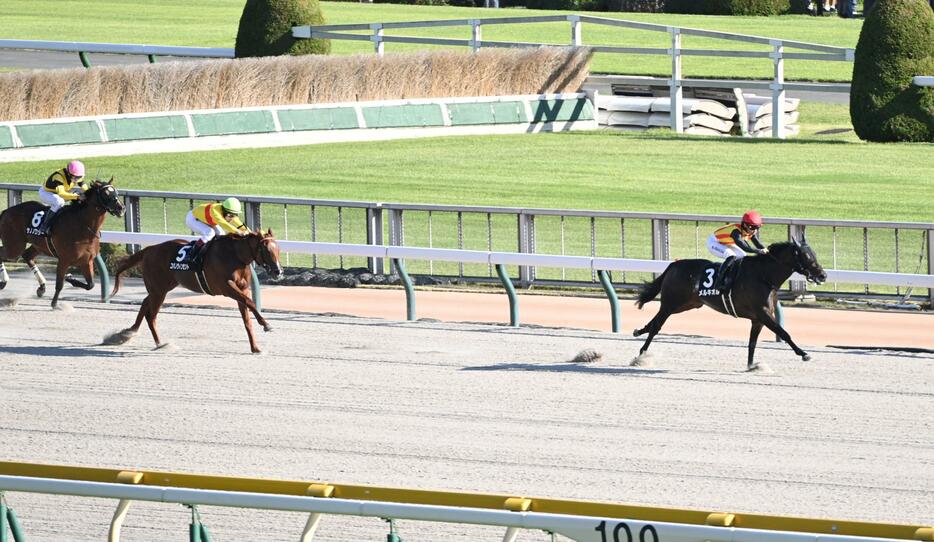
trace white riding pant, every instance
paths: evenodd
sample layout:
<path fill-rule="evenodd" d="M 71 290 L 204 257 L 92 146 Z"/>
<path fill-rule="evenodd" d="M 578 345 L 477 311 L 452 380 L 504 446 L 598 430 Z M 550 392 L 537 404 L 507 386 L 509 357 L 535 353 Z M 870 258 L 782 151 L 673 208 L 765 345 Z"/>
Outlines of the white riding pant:
<path fill-rule="evenodd" d="M 707 244 L 708 251 L 717 257 L 725 259 L 730 256 L 734 256 L 737 258 L 744 258 L 747 254 L 736 245 L 725 245 L 719 242 L 714 234 L 712 234 L 708 237 Z"/>
<path fill-rule="evenodd" d="M 200 237 L 201 241 L 206 242 L 210 241 L 216 235 L 224 235 L 224 230 L 218 226 L 211 226 L 200 221 L 194 217 L 193 213 L 189 211 L 186 216 L 185 223 L 194 233 Z"/>
<path fill-rule="evenodd" d="M 67 202 L 62 197 L 57 194 L 41 189 L 39 191 L 39 200 L 50 206 L 52 211 L 56 212 L 62 208 Z"/>

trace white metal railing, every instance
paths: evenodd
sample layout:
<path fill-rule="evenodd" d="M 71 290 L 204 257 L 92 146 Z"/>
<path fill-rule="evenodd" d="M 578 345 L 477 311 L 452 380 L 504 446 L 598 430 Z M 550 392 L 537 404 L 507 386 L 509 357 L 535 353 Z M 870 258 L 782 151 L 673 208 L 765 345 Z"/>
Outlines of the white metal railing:
<path fill-rule="evenodd" d="M 214 48 L 150 45 L 140 44 L 124 44 L 30 40 L 0 39 L 0 49 L 8 49 L 78 53 L 81 60 L 85 67 L 89 65 L 86 54 L 93 53 L 136 55 L 147 55 L 150 61 L 154 62 L 156 56 L 193 57 L 212 58 L 234 58 L 234 48 Z"/>
<path fill-rule="evenodd" d="M 728 540 L 732 542 L 881 542 L 898 539 L 849 536 L 804 532 L 754 530 L 725 526 L 714 526 L 534 512 L 467 508 L 440 505 L 400 503 L 245 492 L 136 485 L 3 475 L 0 479 L 1 490 L 72 496 L 119 499 L 124 502 L 142 501 L 286 511 L 316 514 L 327 514 L 508 527 L 505 540 L 515 540 L 519 529 L 534 529 L 562 535 L 578 542 L 619 542 L 622 529 L 632 541 L 636 535 L 641 542 L 705 542 L 713 540 Z M 308 542 L 313 538 L 313 532 L 301 539 Z M 111 542 L 119 541 L 119 528 L 116 537 L 110 537 Z"/>
<path fill-rule="evenodd" d="M 934 87 L 934 76 L 914 76 L 912 80 L 913 85 L 921 87 Z"/>
<path fill-rule="evenodd" d="M 371 258 L 426 260 L 502 265 L 548 267 L 560 267 L 592 270 L 661 273 L 672 261 L 654 260 L 537 254 L 379 245 L 370 245 L 276 240 L 281 250 L 295 253 L 308 254 L 353 256 Z M 868 283 L 895 286 L 908 286 L 922 288 L 934 288 L 934 275 L 856 271 L 826 270 L 828 281 L 861 284 Z M 192 236 L 108 231 L 102 231 L 100 241 L 110 243 L 150 245 L 174 239 L 194 240 Z M 794 273 L 789 280 L 806 280 L 801 275 Z"/>
<path fill-rule="evenodd" d="M 582 23 L 668 33 L 670 37 L 670 46 L 666 48 L 623 47 L 596 45 L 590 47 L 596 52 L 623 54 L 665 55 L 671 57 L 672 74 L 669 84 L 671 100 L 670 125 L 675 132 L 683 132 L 682 102 L 683 86 L 697 82 L 683 78 L 682 61 L 683 56 L 706 56 L 760 58 L 772 59 L 774 76 L 769 86 L 772 91 L 773 137 L 784 138 L 783 106 L 785 98 L 785 91 L 790 89 L 823 92 L 840 90 L 826 85 L 814 85 L 807 83 L 786 83 L 784 76 L 784 59 L 853 62 L 854 49 L 789 40 L 638 22 L 585 15 L 571 14 L 516 17 L 352 24 L 293 27 L 293 37 L 301 39 L 314 38 L 344 40 L 371 41 L 377 54 L 383 55 L 385 43 L 400 43 L 457 46 L 465 46 L 476 52 L 482 47 L 536 47 L 556 44 L 542 43 L 489 41 L 482 40 L 482 27 L 492 25 L 555 22 L 570 22 L 570 46 L 584 46 Z M 742 42 L 769 46 L 772 51 L 751 51 L 688 49 L 682 47 L 682 39 L 685 35 Z M 392 29 L 439 27 L 446 26 L 470 26 L 471 39 L 435 38 L 385 35 L 385 31 Z M 736 83 L 710 81 L 712 86 L 728 84 L 731 89 Z M 809 52 L 790 52 L 785 49 L 801 49 Z M 345 33 L 367 31 L 369 35 Z"/>

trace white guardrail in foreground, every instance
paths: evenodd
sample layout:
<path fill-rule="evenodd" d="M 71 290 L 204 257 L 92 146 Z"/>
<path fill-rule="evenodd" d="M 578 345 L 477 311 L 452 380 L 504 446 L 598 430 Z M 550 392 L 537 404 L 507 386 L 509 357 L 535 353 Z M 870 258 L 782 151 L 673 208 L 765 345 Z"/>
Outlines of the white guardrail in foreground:
<path fill-rule="evenodd" d="M 277 240 L 281 251 L 306 254 L 367 257 L 372 258 L 428 260 L 497 265 L 497 264 L 527 266 L 556 267 L 612 271 L 662 273 L 671 261 L 653 260 L 515 253 L 378 245 L 368 245 Z M 829 282 L 934 288 L 934 275 L 836 270 L 826 270 Z M 194 240 L 193 236 L 109 231 L 102 231 L 101 242 L 128 244 L 151 245 L 174 239 Z M 806 280 L 801 275 L 794 273 L 789 280 Z"/>
<path fill-rule="evenodd" d="M 630 542 L 637 539 L 642 542 L 868 542 L 894 540 L 886 538 L 844 536 L 799 532 L 772 531 L 597 517 L 442 506 L 280 495 L 257 493 L 174 488 L 13 476 L 0 476 L 0 486 L 3 490 L 74 496 L 186 504 L 370 517 L 481 525 L 540 530 L 560 534 L 578 542 Z"/>

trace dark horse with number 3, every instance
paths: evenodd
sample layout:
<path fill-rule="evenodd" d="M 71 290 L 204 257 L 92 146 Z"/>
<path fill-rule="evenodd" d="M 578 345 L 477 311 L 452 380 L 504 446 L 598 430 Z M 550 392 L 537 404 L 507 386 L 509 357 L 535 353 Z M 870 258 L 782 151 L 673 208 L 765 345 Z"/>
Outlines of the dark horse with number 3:
<path fill-rule="evenodd" d="M 802 241 L 783 242 L 770 245 L 767 254 L 742 258 L 737 264 L 740 268 L 729 294 L 724 296 L 709 290 L 719 265 L 704 259 L 679 260 L 671 263 L 659 277 L 642 287 L 636 305 L 640 308 L 661 293 L 661 306 L 658 313 L 645 327 L 634 331 L 634 337 L 649 333 L 640 351 L 640 356 L 646 352 L 655 335 L 659 332 L 669 316 L 706 305 L 719 312 L 751 320 L 752 324 L 749 337 L 747 369 L 752 370 L 757 367 L 753 360 L 758 337 L 763 326 L 772 331 L 807 362 L 811 357 L 793 342 L 789 334 L 776 322 L 777 289 L 796 271 L 810 281 L 819 284 L 826 280 L 826 274 L 818 262 L 815 253 L 802 237 Z"/>
<path fill-rule="evenodd" d="M 36 230 L 48 208 L 40 202 L 30 201 L 11 207 L 0 214 L 0 239 L 3 245 L 0 249 L 0 290 L 6 286 L 7 274 L 2 261 L 20 258 L 29 266 L 39 284 L 36 294 L 42 298 L 46 289 L 46 281 L 35 262 L 36 257 L 41 254 L 57 257 L 56 288 L 51 304 L 55 309 L 64 282 L 88 290 L 94 287 L 93 261 L 100 251 L 100 231 L 107 213 L 120 217 L 125 211 L 111 177 L 108 183 L 97 180 L 92 182 L 82 198 L 64 208 L 55 219 L 48 236 L 38 236 Z M 72 266 L 77 266 L 84 278 L 83 282 L 65 272 Z"/>
<path fill-rule="evenodd" d="M 168 292 L 180 285 L 195 292 L 229 297 L 237 301 L 253 354 L 260 352 L 253 334 L 249 313 L 251 312 L 267 332 L 273 329 L 259 312 L 250 294 L 252 276 L 251 263 L 255 262 L 263 267 L 271 277 L 278 277 L 282 271 L 279 261 L 279 248 L 270 229 L 265 234 L 257 231 L 244 235 L 230 235 L 218 236 L 203 248 L 203 274 L 199 278 L 194 271 L 180 268 L 178 262 L 182 262 L 189 246 L 185 240 L 174 240 L 147 247 L 123 260 L 115 271 L 115 282 L 112 296 L 120 289 L 122 274 L 141 263 L 144 283 L 148 294 L 143 301 L 134 325 L 104 340 L 109 344 L 120 344 L 129 340 L 137 331 L 145 317 L 157 348 L 162 346 L 156 327 L 156 318 Z"/>

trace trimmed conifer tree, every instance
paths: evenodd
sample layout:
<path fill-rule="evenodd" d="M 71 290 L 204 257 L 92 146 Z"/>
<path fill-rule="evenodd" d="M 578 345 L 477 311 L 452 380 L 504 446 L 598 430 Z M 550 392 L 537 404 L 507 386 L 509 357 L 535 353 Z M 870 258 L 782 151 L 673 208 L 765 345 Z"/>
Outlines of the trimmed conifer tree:
<path fill-rule="evenodd" d="M 239 58 L 246 57 L 315 54 L 328 54 L 330 50 L 330 40 L 318 39 L 296 39 L 292 37 L 292 27 L 303 25 L 323 25 L 325 21 L 318 0 L 247 0 L 240 20 L 235 49 L 235 56 Z"/>
<path fill-rule="evenodd" d="M 856 49 L 850 97 L 850 115 L 856 134 L 863 140 L 886 142 L 903 141 L 934 142 L 934 88 L 913 86 L 911 77 L 919 75 L 934 75 L 934 15 L 926 0 L 877 0 L 864 22 Z"/>

